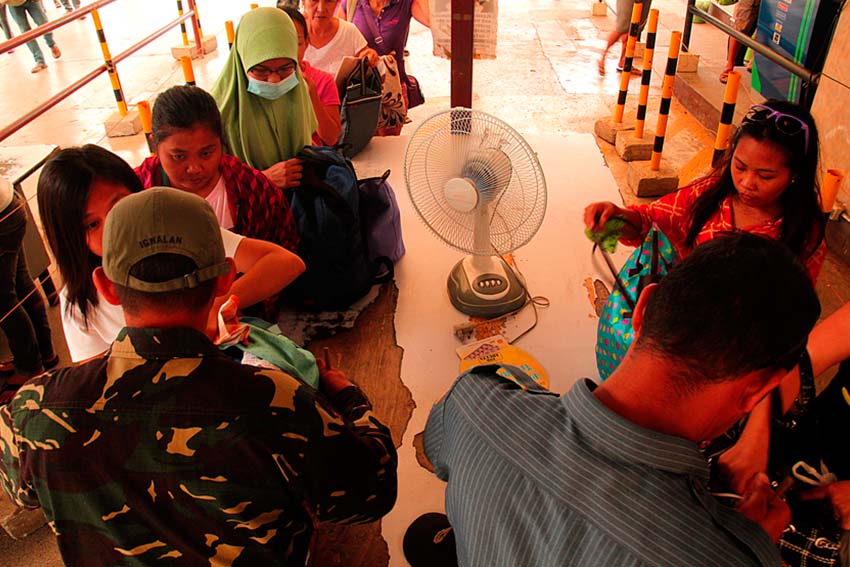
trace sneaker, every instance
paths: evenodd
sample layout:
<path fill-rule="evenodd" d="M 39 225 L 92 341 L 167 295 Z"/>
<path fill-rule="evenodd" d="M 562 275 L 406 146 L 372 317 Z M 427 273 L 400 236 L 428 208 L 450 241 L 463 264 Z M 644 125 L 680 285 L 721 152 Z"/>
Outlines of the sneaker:
<path fill-rule="evenodd" d="M 31 73 L 37 73 L 47 68 L 46 64 L 42 62 L 43 63 L 38 63 L 31 69 Z"/>
<path fill-rule="evenodd" d="M 60 58 L 62 54 L 60 49 L 59 49 L 58 45 L 53 45 L 55 46 L 51 47 L 51 52 L 54 59 L 56 59 Z"/>

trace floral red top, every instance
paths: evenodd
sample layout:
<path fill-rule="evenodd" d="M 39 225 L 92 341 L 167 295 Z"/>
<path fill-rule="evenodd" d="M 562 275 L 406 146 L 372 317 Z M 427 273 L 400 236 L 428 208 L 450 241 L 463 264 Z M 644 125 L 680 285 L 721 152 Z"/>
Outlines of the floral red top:
<path fill-rule="evenodd" d="M 681 259 L 686 256 L 694 249 L 685 244 L 690 221 L 690 211 L 693 204 L 702 193 L 719 183 L 719 177 L 705 177 L 673 193 L 667 195 L 648 205 L 632 206 L 628 208 L 639 213 L 641 217 L 641 241 L 648 232 L 654 223 L 668 238 Z M 728 196 L 722 201 L 718 210 L 710 217 L 697 235 L 695 244 L 699 245 L 712 239 L 720 233 L 738 230 L 734 222 L 732 206 L 732 197 Z M 825 259 L 826 244 L 822 241 L 815 253 L 803 259 L 813 284 L 817 279 Z M 766 223 L 742 227 L 741 230 L 775 239 L 780 239 L 782 218 Z M 623 244 L 631 246 L 640 246 L 640 240 L 622 239 Z"/>
<path fill-rule="evenodd" d="M 222 154 L 220 171 L 224 180 L 230 212 L 235 224 L 232 230 L 236 233 L 251 238 L 273 242 L 295 253 L 300 240 L 288 198 L 262 173 L 233 156 Z M 150 156 L 135 171 L 145 188 L 162 185 L 161 163 L 158 157 Z"/>

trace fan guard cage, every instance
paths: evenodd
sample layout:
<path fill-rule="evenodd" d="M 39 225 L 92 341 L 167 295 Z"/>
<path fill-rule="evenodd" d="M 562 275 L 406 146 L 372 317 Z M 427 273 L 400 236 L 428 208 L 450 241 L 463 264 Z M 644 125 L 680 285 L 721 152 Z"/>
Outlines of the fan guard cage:
<path fill-rule="evenodd" d="M 496 117 L 480 111 L 463 108 L 456 108 L 436 114 L 424 121 L 415 131 L 408 144 L 405 155 L 405 179 L 411 201 L 420 217 L 434 234 L 450 246 L 465 253 L 483 255 L 508 253 L 527 243 L 540 228 L 546 209 L 546 184 L 536 153 L 515 130 Z M 485 249 L 476 246 L 474 236 L 475 212 L 461 212 L 450 206 L 444 193 L 444 187 L 449 180 L 463 176 L 465 166 L 485 151 L 494 150 L 502 151 L 511 163 L 510 171 L 498 173 L 494 177 L 510 180 L 507 184 L 489 192 L 490 208 L 489 213 L 489 241 L 492 246 Z"/>

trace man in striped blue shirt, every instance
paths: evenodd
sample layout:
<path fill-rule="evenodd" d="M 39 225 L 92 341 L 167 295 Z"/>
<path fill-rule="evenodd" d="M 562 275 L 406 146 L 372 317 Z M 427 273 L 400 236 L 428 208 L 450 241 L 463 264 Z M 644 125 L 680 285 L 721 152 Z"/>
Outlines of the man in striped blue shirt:
<path fill-rule="evenodd" d="M 779 243 L 744 233 L 719 237 L 699 247 L 657 285 L 646 289 L 635 308 L 634 327 L 639 336 L 617 371 L 601 386 L 582 379 L 563 397 L 543 389 L 513 368 L 514 382 L 497 375 L 498 366 L 480 366 L 461 376 L 430 414 L 425 432 L 425 450 L 441 479 L 447 480 L 446 510 L 455 531 L 459 565 L 520 567 L 565 565 L 686 566 L 781 565 L 774 543 L 789 520 L 788 507 L 776 497 L 763 473 L 752 478 L 737 510 L 720 505 L 706 489 L 710 470 L 698 444 L 722 434 L 766 396 L 797 361 L 819 313 L 819 302 L 803 266 Z"/>

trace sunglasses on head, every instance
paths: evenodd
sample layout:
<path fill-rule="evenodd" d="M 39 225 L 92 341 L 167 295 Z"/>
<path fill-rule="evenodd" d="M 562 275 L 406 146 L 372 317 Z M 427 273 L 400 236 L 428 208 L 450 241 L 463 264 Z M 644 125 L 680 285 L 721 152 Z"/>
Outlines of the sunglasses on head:
<path fill-rule="evenodd" d="M 808 152 L 809 142 L 809 129 L 807 124 L 798 117 L 780 112 L 768 106 L 759 104 L 751 105 L 744 117 L 743 122 L 756 123 L 763 123 L 769 121 L 773 122 L 776 130 L 783 134 L 790 136 L 796 136 L 802 132 L 804 135 L 804 151 Z"/>

